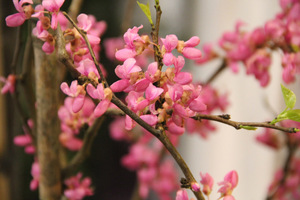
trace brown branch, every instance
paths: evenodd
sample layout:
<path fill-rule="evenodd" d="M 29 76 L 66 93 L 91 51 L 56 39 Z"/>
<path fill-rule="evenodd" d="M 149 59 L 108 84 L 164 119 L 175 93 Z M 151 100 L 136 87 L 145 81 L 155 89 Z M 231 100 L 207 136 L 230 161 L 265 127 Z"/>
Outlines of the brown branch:
<path fill-rule="evenodd" d="M 220 74 L 221 74 L 222 70 L 223 72 L 225 68 L 226 70 L 227 63 L 225 57 L 224 59 L 223 57 L 222 62 L 220 66 L 214 73 L 206 82 L 205 85 L 207 85 L 214 81 L 215 78 Z"/>
<path fill-rule="evenodd" d="M 285 132 L 292 133 L 296 133 L 298 129 L 294 128 L 288 128 L 275 125 L 271 124 L 268 122 L 239 122 L 230 120 L 230 116 L 228 115 L 215 115 L 199 114 L 195 115 L 197 116 L 192 117 L 193 119 L 198 120 L 204 119 L 208 120 L 217 121 L 231 126 L 235 128 L 236 129 L 242 129 L 243 127 L 243 126 L 256 128 L 257 127 L 261 127 L 274 129 L 279 130 Z"/>
<path fill-rule="evenodd" d="M 73 61 L 68 54 L 65 48 L 65 40 L 63 34 L 59 25 L 58 26 L 56 30 L 56 43 L 57 55 L 58 59 L 67 69 L 71 74 L 72 77 L 76 79 L 82 74 L 78 71 L 73 63 Z"/>
<path fill-rule="evenodd" d="M 156 14 L 156 18 L 155 27 L 154 24 L 151 24 L 152 29 L 151 34 L 153 42 L 156 45 L 153 45 L 154 53 L 154 59 L 158 64 L 158 69 L 161 70 L 163 66 L 162 57 L 159 47 L 158 42 L 159 35 L 159 31 L 161 15 L 162 13 L 161 8 L 159 4 L 159 0 L 156 0 L 155 3 Z"/>
<path fill-rule="evenodd" d="M 196 182 L 196 181 L 188 167 L 177 150 L 172 144 L 169 139 L 165 134 L 163 128 L 159 129 L 156 129 L 151 126 L 143 120 L 131 110 L 119 99 L 113 94 L 112 97 L 111 102 L 115 104 L 118 107 L 126 114 L 130 117 L 140 125 L 156 137 L 162 142 L 165 147 L 171 154 L 177 163 L 180 167 L 188 181 L 191 182 Z M 105 86 L 105 87 L 109 88 L 109 86 L 101 70 L 97 61 L 94 53 L 89 42 L 85 32 L 78 27 L 75 23 L 67 14 L 68 13 L 63 12 L 63 13 L 72 24 L 74 26 L 84 39 L 91 55 L 98 71 L 100 75 L 102 82 Z M 193 191 L 198 200 L 205 200 L 201 191 L 197 192 Z M 160 19 L 161 12 L 158 0 L 156 0 L 156 8 Z M 157 20 L 157 24 L 159 27 L 159 20 Z M 158 28 L 157 31 L 156 35 L 158 36 Z"/>
<path fill-rule="evenodd" d="M 82 147 L 77 153 L 68 165 L 63 169 L 62 176 L 64 178 L 66 178 L 72 175 L 73 175 L 74 171 L 83 163 L 90 154 L 91 149 L 95 136 L 96 138 L 97 132 L 105 120 L 105 117 L 103 116 L 98 118 L 94 121 L 94 122 L 92 126 L 90 126 L 84 134 L 83 145 Z"/>
<path fill-rule="evenodd" d="M 190 183 L 192 182 L 196 182 L 196 181 L 191 172 L 189 168 L 177 150 L 171 142 L 165 133 L 163 128 L 156 129 L 154 128 L 144 121 L 132 111 L 122 102 L 114 95 L 113 96 L 111 102 L 115 104 L 117 106 L 128 115 L 135 121 L 144 128 L 151 133 L 162 142 L 165 147 L 170 153 L 177 163 L 181 169 L 186 178 Z M 203 194 L 200 192 L 195 192 L 193 191 L 198 200 L 204 200 Z"/>

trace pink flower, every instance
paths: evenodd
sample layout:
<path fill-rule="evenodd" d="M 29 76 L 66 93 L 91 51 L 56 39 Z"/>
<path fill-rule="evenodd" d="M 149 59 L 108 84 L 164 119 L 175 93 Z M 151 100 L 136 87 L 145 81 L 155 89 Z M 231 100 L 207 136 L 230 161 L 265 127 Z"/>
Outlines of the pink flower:
<path fill-rule="evenodd" d="M 36 159 L 32 165 L 31 170 L 31 174 L 33 178 L 30 183 L 30 189 L 32 190 L 36 190 L 38 188 L 40 175 L 40 171 L 39 164 L 37 160 Z"/>
<path fill-rule="evenodd" d="M 3 77 L 0 77 L 0 82 L 1 82 L 5 83 L 2 89 L 1 90 L 1 94 L 6 94 L 8 92 L 12 94 L 13 94 L 15 90 L 16 76 L 17 75 L 12 74 L 8 76 L 7 79 Z"/>
<path fill-rule="evenodd" d="M 118 50 L 115 54 L 116 59 L 123 61 L 127 60 L 128 58 L 132 58 L 136 56 L 136 55 L 140 55 L 144 50 L 147 47 L 149 38 L 147 37 L 149 36 L 143 36 L 141 37 L 138 33 L 139 29 L 143 28 L 143 25 L 142 25 L 138 27 L 134 27 L 131 29 L 129 28 L 123 37 L 126 45 L 124 49 Z"/>
<path fill-rule="evenodd" d="M 132 73 L 141 71 L 141 68 L 139 66 L 135 65 L 136 61 L 134 58 L 129 58 L 122 64 L 124 65 L 118 65 L 115 70 L 116 75 L 120 78 L 124 79 L 128 79 L 130 78 L 130 74 Z"/>
<path fill-rule="evenodd" d="M 218 185 L 223 186 L 217 191 L 220 192 L 222 196 L 232 195 L 231 194 L 232 192 L 235 187 L 237 186 L 238 182 L 238 175 L 236 171 L 234 170 L 226 174 L 224 178 L 224 181 L 218 183 Z"/>
<path fill-rule="evenodd" d="M 280 140 L 278 136 L 273 130 L 269 129 L 265 129 L 265 132 L 263 134 L 257 135 L 256 140 L 261 143 L 266 145 L 274 149 L 279 149 L 282 145 Z"/>
<path fill-rule="evenodd" d="M 189 59 L 195 60 L 199 60 L 201 58 L 202 54 L 200 50 L 195 48 L 194 47 L 198 45 L 200 42 L 200 41 L 199 37 L 195 36 L 189 39 L 189 40 L 185 42 L 181 41 L 179 42 L 177 48 L 178 52 L 183 54 L 183 56 Z"/>
<path fill-rule="evenodd" d="M 196 182 L 192 182 L 191 185 L 192 190 L 198 192 L 200 191 L 200 185 Z"/>
<path fill-rule="evenodd" d="M 86 89 L 88 93 L 92 98 L 101 100 L 96 107 L 94 111 L 94 113 L 95 117 L 99 117 L 103 115 L 106 111 L 109 106 L 112 96 L 112 92 L 110 88 L 104 88 L 102 84 L 98 84 L 97 88 L 94 88 L 94 86 L 90 84 L 87 85 Z"/>
<path fill-rule="evenodd" d="M 59 140 L 62 145 L 68 149 L 72 151 L 76 151 L 80 150 L 83 144 L 82 140 L 75 137 L 74 138 L 74 134 L 69 132 L 62 132 L 59 136 Z"/>
<path fill-rule="evenodd" d="M 181 190 L 183 189 L 179 190 L 178 190 L 176 194 L 176 200 L 189 200 L 188 194 L 187 194 L 186 190 Z"/>
<path fill-rule="evenodd" d="M 161 88 L 159 88 L 155 86 L 151 83 L 150 83 L 145 92 L 145 96 L 147 100 L 148 99 L 150 102 L 154 100 L 162 94 L 164 90 Z"/>
<path fill-rule="evenodd" d="M 208 196 L 211 193 L 214 181 L 212 177 L 207 173 L 203 174 L 200 171 L 201 180 L 200 182 L 203 186 L 203 193 Z"/>
<path fill-rule="evenodd" d="M 63 92 L 67 95 L 74 98 L 72 109 L 74 113 L 79 112 L 79 111 L 82 107 L 84 103 L 85 95 L 86 93 L 83 86 L 79 85 L 77 80 L 72 81 L 70 88 L 67 84 L 68 83 L 63 82 L 60 87 Z"/>
<path fill-rule="evenodd" d="M 43 0 L 42 3 L 43 7 L 49 11 L 52 12 L 51 23 L 51 28 L 55 30 L 57 28 L 58 18 L 58 13 L 60 9 L 61 5 L 62 6 L 64 2 L 64 0 Z"/>
<path fill-rule="evenodd" d="M 70 200 L 82 200 L 84 197 L 93 195 L 93 191 L 91 187 L 90 188 L 91 183 L 91 179 L 90 178 L 86 178 L 82 179 L 82 174 L 80 173 L 76 174 L 78 175 L 69 178 L 64 181 L 66 182 L 64 182 L 67 187 L 64 192 L 64 195 Z"/>
<path fill-rule="evenodd" d="M 16 9 L 19 13 L 13 14 L 6 17 L 6 22 L 7 26 L 12 27 L 16 27 L 21 25 L 26 21 L 24 20 L 29 19 L 34 12 L 34 11 L 31 5 L 25 5 L 28 4 L 33 4 L 33 1 L 31 0 L 20 0 L 22 1 L 17 0 L 13 0 L 14 5 Z"/>

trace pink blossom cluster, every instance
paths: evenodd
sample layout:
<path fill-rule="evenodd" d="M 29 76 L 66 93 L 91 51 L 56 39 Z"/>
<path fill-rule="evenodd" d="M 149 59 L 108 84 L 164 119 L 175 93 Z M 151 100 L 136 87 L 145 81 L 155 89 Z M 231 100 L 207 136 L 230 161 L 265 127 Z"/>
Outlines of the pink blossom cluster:
<path fill-rule="evenodd" d="M 235 199 L 232 195 L 232 193 L 233 189 L 237 187 L 238 181 L 238 176 L 237 172 L 234 170 L 226 174 L 223 181 L 219 182 L 218 184 L 220 187 L 218 191 L 220 194 L 220 198 L 217 199 L 230 200 L 235 200 Z M 202 191 L 208 198 L 210 194 L 211 193 L 214 182 L 213 178 L 207 173 L 204 174 L 200 173 L 201 179 L 200 184 L 203 186 Z M 187 194 L 186 190 L 180 189 L 179 191 L 178 189 L 176 196 L 176 200 L 189 200 L 188 194 Z M 191 183 L 191 186 L 192 190 L 197 192 L 201 189 L 199 184 L 197 183 Z"/>
<path fill-rule="evenodd" d="M 274 199 L 300 199 L 299 183 L 300 185 L 300 161 L 299 154 L 300 136 L 299 132 L 291 134 L 289 133 L 285 133 L 286 135 L 279 134 L 278 131 L 267 129 L 265 129 L 264 133 L 259 135 L 256 137 L 257 141 L 275 150 L 278 150 L 284 147 L 289 146 L 288 148 L 295 148 L 295 152 L 292 154 L 290 167 L 285 170 L 282 168 L 277 170 L 275 174 L 272 182 L 269 187 L 269 194 L 274 195 Z M 295 121 L 289 120 L 285 120 L 280 122 L 282 126 L 287 127 L 291 127 L 300 128 L 300 123 Z M 285 179 L 285 181 L 281 180 Z"/>
<path fill-rule="evenodd" d="M 94 103 L 90 98 L 86 97 L 83 98 L 83 102 L 80 111 L 79 111 L 75 113 L 72 108 L 74 99 L 70 97 L 67 97 L 64 102 L 64 105 L 59 108 L 58 115 L 61 122 L 61 133 L 59 137 L 61 144 L 65 147 L 70 150 L 75 151 L 79 150 L 82 146 L 82 141 L 78 136 L 80 132 L 80 130 L 85 124 L 89 125 L 89 126 L 93 124 L 95 117 L 93 113 L 95 108 L 95 104 Z"/>
<path fill-rule="evenodd" d="M 14 144 L 18 146 L 24 147 L 24 149 L 25 153 L 30 154 L 34 154 L 35 152 L 35 148 L 32 141 L 32 138 L 29 132 L 27 131 L 32 131 L 34 126 L 34 123 L 32 119 L 30 119 L 27 121 L 28 127 L 32 130 L 28 130 L 24 127 L 23 126 L 23 130 L 25 134 L 16 136 L 14 138 Z"/>
<path fill-rule="evenodd" d="M 277 133 L 279 132 L 272 129 L 265 129 L 263 133 L 258 135 L 257 134 L 256 140 L 261 143 L 276 150 L 281 149 L 279 148 L 284 147 L 284 142 L 285 142 L 281 136 L 283 136 Z M 288 139 L 290 143 L 296 144 L 300 144 L 300 136 L 299 132 L 291 134 L 287 133 L 285 135 Z M 283 127 L 294 127 L 299 129 L 300 127 L 300 122 L 289 120 L 285 120 L 280 122 Z"/>
<path fill-rule="evenodd" d="M 281 200 L 290 199 L 299 199 L 300 197 L 299 184 L 300 186 L 300 158 L 298 157 L 294 157 L 288 170 L 289 171 L 285 173 L 283 169 L 279 169 L 275 174 L 274 178 L 270 186 L 269 187 L 269 194 L 274 194 L 274 199 L 283 199 Z M 284 182 L 282 182 L 284 176 L 286 177 Z"/>
<path fill-rule="evenodd" d="M 139 138 L 128 138 L 131 136 L 140 132 L 136 129 L 134 133 L 129 133 L 125 128 L 125 123 L 124 118 L 120 118 L 117 122 L 119 126 L 118 129 L 114 128 L 115 124 L 112 124 L 110 127 L 112 137 L 116 138 L 117 132 L 123 131 L 119 136 L 122 134 L 124 136 L 118 138 L 129 141 L 137 141 L 130 146 L 129 153 L 123 157 L 121 161 L 122 165 L 128 169 L 136 172 L 139 185 L 139 194 L 141 198 L 146 199 L 150 191 L 151 190 L 155 192 L 160 199 L 172 200 L 170 194 L 175 191 L 179 188 L 179 183 L 177 177 L 177 172 L 175 167 L 174 162 L 167 158 L 162 157 L 165 150 L 161 143 L 157 140 L 149 133 L 144 130 L 141 134 Z"/>
<path fill-rule="evenodd" d="M 287 83 L 293 82 L 295 79 L 295 75 L 299 73 L 300 66 L 299 57 L 300 33 L 299 25 L 300 23 L 300 2 L 297 0 L 280 0 L 280 4 L 282 9 L 281 12 L 276 15 L 274 19 L 267 21 L 263 27 L 259 27 L 253 30 L 248 32 L 242 29 L 245 23 L 237 22 L 234 31 L 225 32 L 219 40 L 218 45 L 223 51 L 224 55 L 219 54 L 216 50 L 214 50 L 212 45 L 208 44 L 204 46 L 205 55 L 196 61 L 198 63 L 203 63 L 211 60 L 217 57 L 222 57 L 226 60 L 226 64 L 231 68 L 233 72 L 238 72 L 241 63 L 245 66 L 247 74 L 252 75 L 259 81 L 261 86 L 263 87 L 267 86 L 270 80 L 270 76 L 269 71 L 271 63 L 271 51 L 280 49 L 280 51 L 282 58 L 282 68 L 283 66 L 282 76 L 283 80 Z"/>
<path fill-rule="evenodd" d="M 64 195 L 69 199 L 67 200 L 82 200 L 84 197 L 93 195 L 93 189 L 90 187 L 91 183 L 91 179 L 86 177 L 82 179 L 82 174 L 80 173 L 76 174 L 78 175 L 69 178 L 64 181 L 66 188 L 64 191 Z"/>
<path fill-rule="evenodd" d="M 16 75 L 12 74 L 9 74 L 7 78 L 1 77 L 0 78 L 0 82 L 4 83 L 4 85 L 1 90 L 1 94 L 5 94 L 9 92 L 11 94 L 13 94 L 15 91 L 16 79 Z"/>
<path fill-rule="evenodd" d="M 128 93 L 126 100 L 127 106 L 144 120 L 153 126 L 159 123 L 166 122 L 169 132 L 176 135 L 180 135 L 184 133 L 185 119 L 194 116 L 196 112 L 200 112 L 206 110 L 206 106 L 200 96 L 201 86 L 192 83 L 192 76 L 190 73 L 181 71 L 185 64 L 184 55 L 186 58 L 193 59 L 200 58 L 201 52 L 195 48 L 200 42 L 199 37 L 193 37 L 186 42 L 178 40 L 175 35 L 169 35 L 161 39 L 163 45 L 160 49 L 162 57 L 162 61 L 167 67 L 165 71 L 160 70 L 157 62 L 150 63 L 145 71 L 137 63 L 135 56 L 143 54 L 144 50 L 148 48 L 151 43 L 147 35 L 140 36 L 138 32 L 143 26 L 130 28 L 124 35 L 125 48 L 118 50 L 115 55 L 117 59 L 125 62 L 115 68 L 115 73 L 120 79 L 111 85 L 112 92 L 124 92 Z M 128 116 L 126 116 L 125 127 L 129 130 L 135 126 L 135 122 Z M 183 55 L 178 57 L 174 56 L 172 51 L 175 50 Z M 168 110 L 173 110 L 172 114 L 167 113 Z"/>

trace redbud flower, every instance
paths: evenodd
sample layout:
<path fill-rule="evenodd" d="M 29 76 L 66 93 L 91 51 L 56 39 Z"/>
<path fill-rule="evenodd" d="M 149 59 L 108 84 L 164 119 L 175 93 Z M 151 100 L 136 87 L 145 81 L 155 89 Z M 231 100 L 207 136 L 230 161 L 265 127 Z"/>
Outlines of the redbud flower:
<path fill-rule="evenodd" d="M 88 93 L 92 98 L 101 100 L 96 107 L 94 111 L 94 113 L 95 117 L 99 117 L 103 115 L 106 111 L 109 106 L 112 96 L 112 92 L 110 88 L 104 88 L 102 84 L 98 84 L 97 88 L 94 88 L 94 86 L 90 84 L 88 84 L 86 88 L 86 89 Z"/>
<path fill-rule="evenodd" d="M 37 160 L 36 159 L 32 165 L 31 170 L 31 174 L 33 178 L 30 183 L 30 189 L 32 190 L 36 190 L 38 188 L 40 175 L 40 171 L 39 164 Z"/>
<path fill-rule="evenodd" d="M 178 190 L 176 194 L 176 200 L 189 200 L 188 194 L 187 194 L 186 190 L 181 190 L 183 189 L 179 190 Z"/>
<path fill-rule="evenodd" d="M 256 139 L 257 141 L 266 145 L 274 149 L 279 149 L 281 145 L 282 145 L 280 140 L 278 136 L 273 130 L 269 129 L 265 129 L 265 132 L 263 134 L 257 135 Z"/>
<path fill-rule="evenodd" d="M 200 190 L 200 185 L 196 182 L 192 182 L 191 185 L 192 190 L 196 192 L 199 192 Z"/>
<path fill-rule="evenodd" d="M 8 76 L 7 79 L 3 77 L 0 77 L 0 82 L 6 83 L 5 84 L 1 90 L 1 94 L 6 94 L 8 92 L 12 94 L 13 94 L 15 90 L 16 76 L 13 74 L 12 74 Z"/>
<path fill-rule="evenodd" d="M 203 174 L 200 171 L 201 180 L 200 182 L 203 186 L 203 193 L 208 196 L 211 193 L 214 181 L 212 177 L 207 173 Z"/>
<path fill-rule="evenodd" d="M 84 197 L 93 195 L 93 191 L 90 187 L 91 183 L 91 179 L 90 178 L 86 178 L 82 179 L 82 175 L 83 174 L 79 173 L 75 176 L 71 177 L 66 180 L 65 179 L 65 184 L 67 187 L 68 188 L 64 191 L 64 195 L 70 200 L 82 200 Z"/>
<path fill-rule="evenodd" d="M 64 2 L 66 0 L 43 0 L 42 3 L 43 7 L 49 11 L 52 12 L 51 23 L 51 28 L 55 30 L 57 28 L 58 18 L 58 13 L 60 9 L 60 8 Z"/>
<path fill-rule="evenodd" d="M 74 138 L 74 134 L 70 132 L 62 132 L 59 136 L 59 140 L 62 145 L 68 149 L 72 151 L 77 151 L 81 148 L 83 144 L 82 140 L 75 137 Z"/>
<path fill-rule="evenodd" d="M 19 13 L 13 14 L 6 17 L 6 22 L 7 26 L 12 27 L 16 27 L 21 25 L 26 21 L 24 20 L 29 19 L 34 12 L 34 11 L 31 5 L 23 5 L 26 4 L 33 4 L 33 1 L 31 0 L 20 0 L 22 1 L 17 0 L 13 0 L 14 5 L 16 9 Z"/>
<path fill-rule="evenodd" d="M 218 183 L 218 185 L 223 186 L 217 191 L 220 192 L 222 196 L 232 195 L 231 194 L 232 192 L 235 187 L 237 186 L 238 182 L 238 175 L 236 171 L 234 170 L 226 174 L 224 178 L 224 181 Z"/>
<path fill-rule="evenodd" d="M 63 82 L 60 87 L 63 92 L 67 95 L 74 98 L 73 104 L 72 108 L 74 113 L 79 112 L 79 111 L 82 107 L 84 103 L 85 95 L 86 93 L 83 86 L 79 85 L 77 80 L 73 80 L 70 86 L 70 87 L 66 84 L 68 83 Z"/>

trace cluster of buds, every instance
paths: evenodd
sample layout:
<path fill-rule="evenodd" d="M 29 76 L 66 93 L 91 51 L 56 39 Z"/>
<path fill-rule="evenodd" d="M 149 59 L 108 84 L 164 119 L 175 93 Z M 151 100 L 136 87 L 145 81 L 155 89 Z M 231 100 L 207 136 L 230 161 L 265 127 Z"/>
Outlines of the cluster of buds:
<path fill-rule="evenodd" d="M 237 72 L 241 62 L 246 68 L 246 73 L 250 75 L 254 75 L 262 87 L 268 86 L 270 79 L 269 69 L 271 65 L 271 51 L 281 49 L 280 53 L 282 58 L 282 68 L 283 66 L 282 77 L 284 82 L 289 83 L 295 81 L 295 76 L 300 70 L 300 56 L 299 52 L 300 38 L 300 28 L 299 30 L 300 16 L 299 12 L 300 6 L 300 2 L 297 0 L 280 0 L 280 4 L 282 9 L 280 13 L 278 13 L 274 19 L 267 21 L 263 27 L 259 27 L 249 32 L 242 30 L 243 23 L 238 21 L 234 31 L 229 31 L 224 33 L 218 43 L 219 47 L 223 50 L 224 55 L 220 55 L 215 51 L 213 49 L 212 45 L 208 44 L 204 46 L 205 56 L 195 62 L 201 64 L 217 57 L 223 57 L 232 70 L 232 71 Z"/>
<path fill-rule="evenodd" d="M 235 189 L 238 183 L 238 176 L 237 172 L 233 170 L 226 174 L 223 181 L 218 183 L 219 186 L 221 186 L 218 191 L 221 196 L 217 199 L 230 200 L 235 200 L 235 199 L 232 195 L 233 190 Z M 197 183 L 191 183 L 190 186 L 193 191 L 198 192 L 201 190 L 201 185 L 203 186 L 202 191 L 208 198 L 210 194 L 211 193 L 214 181 L 213 179 L 208 173 L 204 174 L 200 173 L 201 178 L 200 185 Z M 188 194 L 187 194 L 186 190 L 182 189 L 180 189 L 179 191 L 178 189 L 176 196 L 176 200 L 189 200 Z"/>

